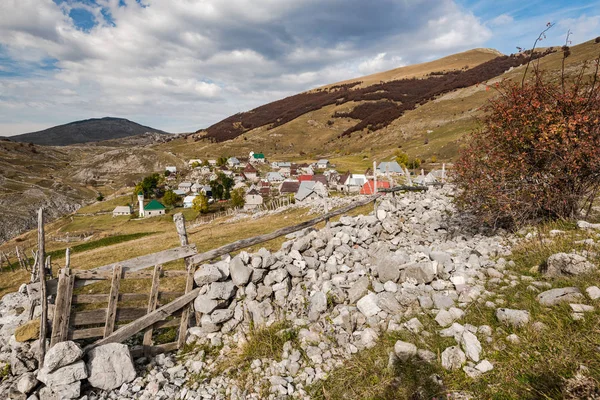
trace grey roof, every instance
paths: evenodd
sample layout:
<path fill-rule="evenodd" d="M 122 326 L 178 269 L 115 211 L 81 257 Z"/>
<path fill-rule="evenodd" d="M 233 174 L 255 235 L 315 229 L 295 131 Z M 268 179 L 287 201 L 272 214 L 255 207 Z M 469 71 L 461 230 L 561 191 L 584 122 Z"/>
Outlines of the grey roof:
<path fill-rule="evenodd" d="M 318 160 L 317 164 L 325 164 L 329 163 L 329 160 L 327 159 L 321 159 L 319 160 Z"/>
<path fill-rule="evenodd" d="M 269 172 L 266 177 L 267 180 L 270 181 L 283 181 L 285 178 L 278 172 Z"/>
<path fill-rule="evenodd" d="M 182 187 L 191 187 L 192 185 L 192 183 L 190 182 L 182 182 L 177 186 Z"/>
<path fill-rule="evenodd" d="M 277 163 L 278 167 L 291 167 L 291 163 L 289 162 L 279 162 Z"/>
<path fill-rule="evenodd" d="M 239 164 L 241 162 L 235 157 L 231 157 L 226 161 L 229 163 L 235 164 Z"/>
<path fill-rule="evenodd" d="M 300 183 L 300 186 L 296 194 L 295 193 L 295 198 L 300 201 L 301 201 L 308 197 L 313 193 L 316 193 L 315 188 L 316 184 L 317 185 L 321 183 L 317 181 L 304 181 Z"/>
<path fill-rule="evenodd" d="M 186 194 L 186 191 L 181 190 L 177 189 L 173 190 L 173 191 L 177 196 L 182 196 Z"/>
<path fill-rule="evenodd" d="M 126 212 L 127 213 L 131 213 L 131 207 L 129 206 L 116 206 L 114 210 L 113 209 L 113 213 L 122 213 Z"/>
<path fill-rule="evenodd" d="M 384 173 L 388 172 L 393 173 L 403 173 L 403 170 L 401 166 L 395 161 L 390 161 L 392 162 L 381 162 L 377 168 L 378 169 L 380 173 Z"/>

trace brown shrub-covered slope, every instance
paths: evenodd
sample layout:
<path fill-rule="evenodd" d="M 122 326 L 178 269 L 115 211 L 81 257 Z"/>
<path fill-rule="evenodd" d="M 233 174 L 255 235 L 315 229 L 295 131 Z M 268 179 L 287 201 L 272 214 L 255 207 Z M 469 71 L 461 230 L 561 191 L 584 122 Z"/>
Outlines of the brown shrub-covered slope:
<path fill-rule="evenodd" d="M 248 112 L 235 114 L 207 128 L 206 137 L 217 142 L 221 142 L 233 139 L 248 131 L 262 126 L 277 127 L 295 119 L 304 114 L 334 104 L 342 104 L 352 101 L 375 101 L 375 103 L 363 103 L 349 113 L 343 114 L 339 113 L 335 116 L 360 119 L 360 122 L 343 132 L 342 136 L 365 129 L 372 131 L 383 128 L 402 115 L 405 111 L 413 109 L 419 104 L 423 104 L 442 94 L 481 83 L 493 78 L 512 68 L 526 63 L 531 56 L 524 54 L 500 56 L 470 69 L 440 74 L 431 74 L 423 79 L 414 78 L 397 80 L 356 88 L 360 81 L 337 85 L 291 96 L 259 107 Z M 535 53 L 534 58 L 540 58 L 548 53 Z"/>

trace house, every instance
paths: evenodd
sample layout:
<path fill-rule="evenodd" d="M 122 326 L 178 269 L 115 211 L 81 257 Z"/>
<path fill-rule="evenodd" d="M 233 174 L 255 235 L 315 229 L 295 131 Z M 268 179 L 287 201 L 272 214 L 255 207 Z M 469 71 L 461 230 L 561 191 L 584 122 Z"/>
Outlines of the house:
<path fill-rule="evenodd" d="M 362 187 L 360 191 L 360 194 L 368 194 L 366 195 L 374 194 L 375 190 L 374 192 L 375 185 L 373 180 L 369 180 L 369 181 L 365 183 Z M 386 181 L 377 181 L 377 189 L 390 188 L 390 183 Z"/>
<path fill-rule="evenodd" d="M 285 180 L 285 178 L 278 172 L 268 172 L 266 176 L 266 180 L 269 182 L 281 182 Z"/>
<path fill-rule="evenodd" d="M 174 192 L 172 193 L 176 194 L 176 195 L 181 197 L 186 195 L 188 193 L 184 190 L 176 189 L 172 191 Z"/>
<path fill-rule="evenodd" d="M 269 182 L 265 180 L 261 181 L 258 184 L 257 190 L 259 191 L 262 196 L 270 196 L 271 192 L 271 186 Z"/>
<path fill-rule="evenodd" d="M 266 161 L 266 159 L 263 153 L 256 153 L 252 151 L 252 152 L 249 153 L 249 162 L 252 163 L 265 163 Z"/>
<path fill-rule="evenodd" d="M 243 173 L 248 180 L 256 180 L 258 175 L 258 172 L 249 162 L 244 169 L 243 172 Z"/>
<path fill-rule="evenodd" d="M 281 175 L 285 177 L 289 177 L 291 175 L 292 169 L 292 164 L 289 162 L 281 162 L 277 164 L 278 171 Z"/>
<path fill-rule="evenodd" d="M 298 181 L 284 181 L 279 187 L 279 192 L 282 196 L 283 195 L 295 194 L 298 190 L 300 186 L 300 182 Z"/>
<path fill-rule="evenodd" d="M 302 202 L 307 200 L 311 200 L 328 197 L 327 188 L 321 182 L 315 181 L 305 181 L 301 182 L 298 190 L 295 195 L 296 201 Z"/>
<path fill-rule="evenodd" d="M 216 166 L 217 164 L 217 160 L 213 159 L 209 159 L 211 160 L 208 160 L 210 166 Z"/>
<path fill-rule="evenodd" d="M 168 171 L 173 174 L 177 173 L 177 167 L 175 166 L 169 166 L 165 167 L 165 170 Z"/>
<path fill-rule="evenodd" d="M 152 217 L 161 215 L 165 215 L 166 210 L 165 206 L 161 203 L 154 199 L 144 206 L 144 217 Z"/>
<path fill-rule="evenodd" d="M 190 208 L 193 206 L 193 202 L 197 195 L 187 195 L 183 200 L 183 207 L 186 208 Z"/>
<path fill-rule="evenodd" d="M 189 160 L 188 161 L 188 166 L 191 167 L 192 167 L 193 164 L 197 163 L 199 167 L 202 163 L 202 160 L 200 159 L 191 159 Z"/>
<path fill-rule="evenodd" d="M 128 216 L 132 214 L 132 210 L 130 206 L 117 206 L 113 211 L 113 217 L 120 216 Z"/>
<path fill-rule="evenodd" d="M 191 191 L 192 183 L 190 182 L 182 182 L 178 185 L 178 189 L 185 192 L 185 193 L 189 193 Z"/>
<path fill-rule="evenodd" d="M 199 193 L 203 186 L 198 183 L 194 183 L 191 187 L 192 194 L 193 193 Z"/>
<path fill-rule="evenodd" d="M 317 169 L 325 169 L 329 167 L 330 165 L 329 160 L 325 159 L 320 159 L 322 160 L 318 160 L 316 164 Z"/>
<path fill-rule="evenodd" d="M 229 157 L 227 161 L 227 165 L 232 168 L 236 168 L 240 166 L 240 161 L 235 157 Z"/>
<path fill-rule="evenodd" d="M 299 165 L 297 168 L 302 174 L 307 175 L 314 175 L 314 169 L 313 167 L 308 165 L 304 166 Z"/>
<path fill-rule="evenodd" d="M 377 173 L 380 174 L 393 174 L 404 175 L 404 172 L 401 166 L 395 161 L 390 161 L 392 162 L 381 162 L 377 167 Z"/>
<path fill-rule="evenodd" d="M 212 196 L 212 190 L 210 185 L 204 185 L 200 190 L 201 194 L 202 193 L 209 198 L 213 197 Z"/>
<path fill-rule="evenodd" d="M 342 192 L 356 193 L 360 191 L 362 187 L 367 181 L 367 177 L 363 174 L 354 174 L 347 172 L 340 177 L 338 182 L 337 189 Z"/>
<path fill-rule="evenodd" d="M 259 192 L 255 189 L 251 189 L 251 190 L 247 192 L 245 196 L 245 200 L 244 209 L 247 210 L 253 210 L 259 207 L 263 204 L 263 198 Z"/>

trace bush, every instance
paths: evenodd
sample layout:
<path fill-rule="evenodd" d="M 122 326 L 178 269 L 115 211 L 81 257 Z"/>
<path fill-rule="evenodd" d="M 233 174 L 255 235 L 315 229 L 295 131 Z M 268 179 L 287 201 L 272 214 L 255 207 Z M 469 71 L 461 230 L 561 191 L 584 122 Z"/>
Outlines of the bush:
<path fill-rule="evenodd" d="M 162 200 L 167 206 L 173 207 L 180 202 L 180 198 L 174 191 L 170 190 L 169 190 L 165 192 L 165 193 Z"/>
<path fill-rule="evenodd" d="M 104 200 L 104 196 L 103 194 L 99 192 L 96 198 L 96 200 L 100 202 Z"/>
<path fill-rule="evenodd" d="M 231 194 L 232 205 L 235 207 L 243 207 L 245 203 L 245 195 L 244 190 L 243 188 L 239 188 L 232 191 Z"/>
<path fill-rule="evenodd" d="M 204 194 L 200 193 L 194 199 L 192 205 L 192 209 L 197 212 L 202 213 L 207 213 L 209 210 L 209 206 L 208 199 Z"/>
<path fill-rule="evenodd" d="M 498 84 L 500 96 L 490 101 L 485 108 L 486 113 L 481 130 L 472 133 L 470 142 L 464 150 L 455 166 L 456 182 L 458 188 L 457 203 L 460 208 L 474 214 L 478 221 L 498 227 L 515 228 L 525 223 L 575 217 L 584 209 L 589 210 L 600 186 L 600 91 L 596 82 L 598 75 L 598 62 L 591 82 L 585 82 L 582 73 L 572 82 L 545 80 L 537 70 L 531 82 L 520 84 L 505 82 Z"/>

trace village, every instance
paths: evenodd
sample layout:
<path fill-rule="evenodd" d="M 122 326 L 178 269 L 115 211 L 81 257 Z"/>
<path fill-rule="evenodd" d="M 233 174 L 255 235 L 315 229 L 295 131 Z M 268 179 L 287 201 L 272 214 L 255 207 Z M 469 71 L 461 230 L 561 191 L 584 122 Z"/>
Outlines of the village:
<path fill-rule="evenodd" d="M 442 164 L 441 169 L 434 169 L 426 174 L 423 168 L 417 176 L 395 160 L 372 163 L 373 167 L 361 172 L 340 172 L 327 158 L 310 163 L 294 163 L 287 161 L 269 161 L 263 153 L 250 152 L 247 157 L 221 157 L 217 159 L 204 159 L 196 158 L 188 160 L 186 169 L 179 169 L 175 166 L 165 166 L 163 184 L 162 188 L 148 192 L 136 189 L 138 218 L 145 218 L 164 215 L 168 209 L 179 207 L 196 209 L 201 213 L 209 213 L 209 204 L 225 203 L 235 197 L 227 206 L 241 212 L 254 212 L 264 210 L 267 203 L 272 202 L 279 204 L 313 204 L 331 196 L 373 195 L 379 190 L 392 188 L 398 184 L 419 185 L 430 185 L 444 182 L 447 176 L 446 165 Z M 134 215 L 134 208 L 132 204 L 114 207 L 113 217 Z"/>

